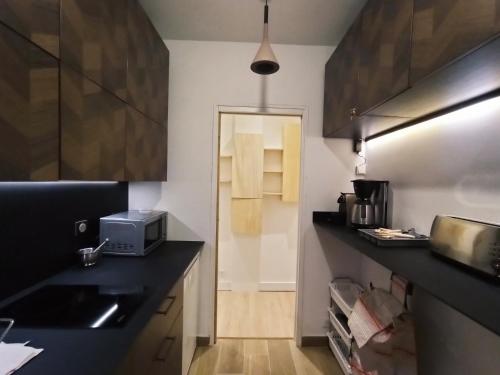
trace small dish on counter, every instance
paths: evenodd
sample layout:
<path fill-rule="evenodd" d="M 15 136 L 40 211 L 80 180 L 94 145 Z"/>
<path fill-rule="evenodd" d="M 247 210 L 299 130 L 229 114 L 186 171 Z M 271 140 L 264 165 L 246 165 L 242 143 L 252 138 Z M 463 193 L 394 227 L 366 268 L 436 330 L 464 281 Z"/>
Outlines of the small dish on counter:
<path fill-rule="evenodd" d="M 358 229 L 358 233 L 364 238 L 375 244 L 376 246 L 383 247 L 428 247 L 430 242 L 429 237 L 421 234 L 416 233 L 414 229 L 411 229 L 406 231 L 399 229 L 393 229 L 379 228 L 377 229 Z"/>

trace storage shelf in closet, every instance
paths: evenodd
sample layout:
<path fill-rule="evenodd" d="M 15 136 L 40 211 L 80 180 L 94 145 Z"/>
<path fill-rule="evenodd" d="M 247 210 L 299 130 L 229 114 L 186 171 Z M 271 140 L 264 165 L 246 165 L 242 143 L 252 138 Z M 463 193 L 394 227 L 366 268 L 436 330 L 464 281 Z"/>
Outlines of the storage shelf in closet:
<path fill-rule="evenodd" d="M 280 192 L 263 192 L 263 195 L 272 196 L 280 196 L 283 194 Z"/>

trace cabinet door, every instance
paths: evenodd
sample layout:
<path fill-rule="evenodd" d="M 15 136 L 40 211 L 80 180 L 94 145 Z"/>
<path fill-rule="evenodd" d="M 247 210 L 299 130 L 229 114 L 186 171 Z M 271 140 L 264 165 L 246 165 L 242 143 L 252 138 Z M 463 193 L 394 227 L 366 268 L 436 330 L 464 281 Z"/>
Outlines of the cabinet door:
<path fill-rule="evenodd" d="M 156 121 L 162 123 L 166 123 L 168 118 L 168 99 L 169 77 L 169 52 L 161 38 L 157 34 L 154 39 L 154 58 L 150 73 L 152 76 L 152 82 L 151 91 L 149 94 L 149 109 L 146 107 L 146 112 L 150 114 L 151 118 Z"/>
<path fill-rule="evenodd" d="M 283 153 L 282 200 L 286 202 L 298 202 L 299 198 L 300 172 L 301 131 L 300 125 L 296 124 L 292 124 L 283 126 Z"/>
<path fill-rule="evenodd" d="M 233 145 L 234 149 L 232 161 L 232 198 L 263 198 L 263 159 L 264 155 L 263 138 L 262 134 L 253 134 L 235 133 L 233 139 Z"/>
<path fill-rule="evenodd" d="M 0 21 L 4 23 L 20 34 L 27 38 L 54 56 L 59 57 L 59 10 L 60 0 L 0 0 Z"/>
<path fill-rule="evenodd" d="M 411 66 L 411 84 L 415 83 L 442 67 L 476 48 L 491 38 L 498 35 L 500 31 L 500 0 L 457 0 L 453 1 L 445 0 L 415 0 L 413 31 L 413 40 Z"/>
<path fill-rule="evenodd" d="M 126 173 L 127 181 L 166 181 L 167 165 L 167 128 L 163 125 L 155 123 L 141 113 L 129 106 L 127 110 L 127 116 L 126 125 L 127 129 L 126 156 Z"/>
<path fill-rule="evenodd" d="M 199 258 L 197 258 L 184 278 L 184 295 L 183 318 L 183 339 L 182 362 L 182 374 L 187 375 L 196 349 L 197 336 L 198 332 L 198 309 L 199 287 Z"/>
<path fill-rule="evenodd" d="M 357 113 L 362 114 L 371 108 L 387 100 L 408 88 L 409 84 L 410 55 L 411 43 L 411 34 L 413 7 L 413 0 L 377 0 L 368 2 L 361 14 L 360 39 L 360 48 L 355 52 L 361 55 L 358 68 Z"/>
<path fill-rule="evenodd" d="M 126 84 L 127 58 L 127 8 L 128 0 L 61 0 L 61 60 L 66 64 L 79 71 L 84 75 L 124 100 L 127 98 Z"/>
<path fill-rule="evenodd" d="M 61 69 L 61 179 L 76 180 L 102 180 L 123 181 L 125 177 L 125 128 L 126 106 L 123 102 L 97 85 L 71 69 L 63 65 Z"/>
<path fill-rule="evenodd" d="M 167 118 L 168 104 L 169 53 L 165 45 L 137 0 L 129 0 L 128 11 L 128 66 L 127 77 L 128 103 L 151 119 L 159 123 L 166 123 Z"/>
<path fill-rule="evenodd" d="M 356 107 L 357 70 L 359 49 L 358 43 L 359 33 L 359 18 L 353 24 L 325 66 L 324 110 L 323 127 L 323 137 L 333 137 L 337 131 L 351 124 L 352 115 L 351 111 Z"/>
<path fill-rule="evenodd" d="M 180 371 L 182 359 L 182 330 L 183 302 L 184 298 L 183 293 L 183 278 L 181 278 L 167 295 L 164 300 L 146 326 L 141 332 L 128 352 L 126 357 L 116 371 L 116 375 L 146 375 L 161 374 L 163 368 L 163 375 L 171 374 L 164 369 L 170 365 L 178 371 L 171 373 L 173 374 L 180 375 Z"/>
<path fill-rule="evenodd" d="M 148 114 L 148 96 L 152 91 L 152 76 L 150 73 L 150 66 L 154 53 L 154 41 L 149 20 L 143 9 L 137 0 L 128 0 L 128 62 L 127 79 L 128 103 L 144 114 Z"/>
<path fill-rule="evenodd" d="M 147 374 L 148 375 L 182 375 L 183 324 L 183 312 L 181 311 L 178 315 L 168 333 L 164 336 L 153 357 L 153 362 L 151 367 Z"/>
<path fill-rule="evenodd" d="M 47 53 L 6 27 L 0 24 L 0 159 L 0 180 L 4 181 L 25 180 L 57 180 L 59 176 L 59 93 L 58 80 L 59 68 L 58 61 Z"/>

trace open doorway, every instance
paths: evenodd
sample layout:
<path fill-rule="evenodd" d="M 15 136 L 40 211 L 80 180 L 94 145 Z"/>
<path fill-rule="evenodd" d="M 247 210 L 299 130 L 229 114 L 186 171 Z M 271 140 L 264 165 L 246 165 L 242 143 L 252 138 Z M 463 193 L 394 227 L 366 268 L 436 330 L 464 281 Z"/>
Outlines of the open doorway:
<path fill-rule="evenodd" d="M 302 125 L 302 117 L 297 115 L 230 113 L 220 113 L 219 118 L 217 233 L 216 338 L 294 338 L 296 318 L 296 303 L 299 215 L 299 196 Z"/>

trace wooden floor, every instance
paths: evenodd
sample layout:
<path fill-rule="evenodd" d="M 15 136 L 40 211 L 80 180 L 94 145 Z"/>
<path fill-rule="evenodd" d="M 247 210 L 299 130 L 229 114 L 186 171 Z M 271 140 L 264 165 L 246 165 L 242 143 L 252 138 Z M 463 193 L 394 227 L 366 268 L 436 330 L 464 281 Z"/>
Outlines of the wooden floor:
<path fill-rule="evenodd" d="M 214 347 L 199 347 L 196 352 L 188 375 L 217 375 L 222 374 L 255 375 L 343 375 L 342 371 L 333 356 L 328 347 L 315 347 L 297 348 L 293 340 L 276 339 L 272 340 L 244 339 L 220 339 Z"/>
<path fill-rule="evenodd" d="M 294 338 L 295 311 L 295 292 L 254 292 L 218 291 L 217 318 L 217 338 Z"/>

